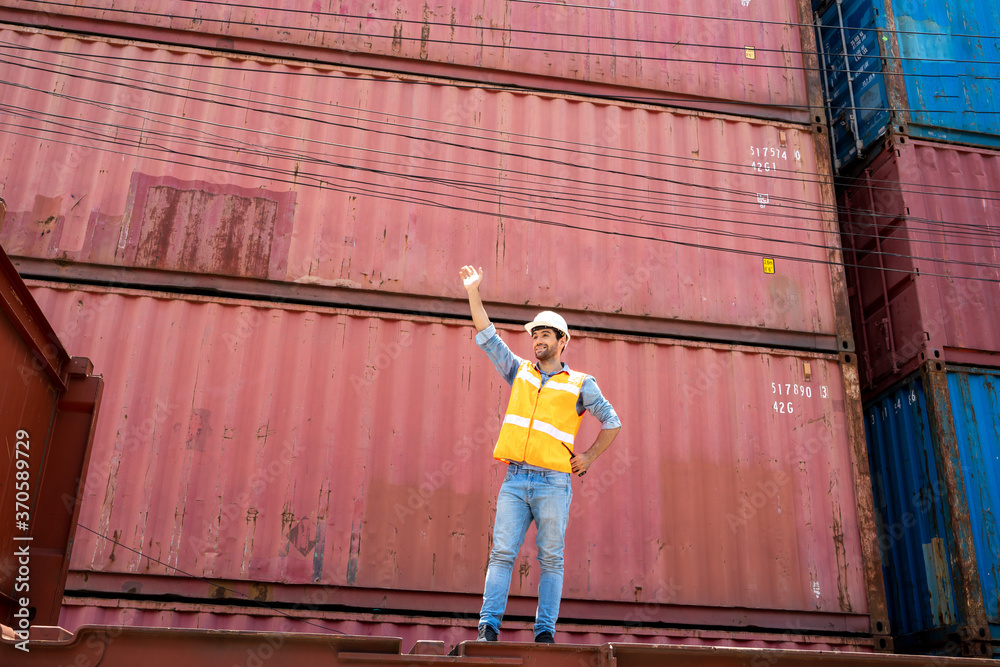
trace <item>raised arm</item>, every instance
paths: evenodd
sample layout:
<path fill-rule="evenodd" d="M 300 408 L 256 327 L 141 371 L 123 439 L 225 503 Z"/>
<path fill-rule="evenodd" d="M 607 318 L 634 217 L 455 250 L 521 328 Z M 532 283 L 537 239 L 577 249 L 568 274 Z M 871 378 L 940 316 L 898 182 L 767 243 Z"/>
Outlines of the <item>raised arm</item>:
<path fill-rule="evenodd" d="M 464 286 L 467 292 L 473 321 L 478 331 L 482 331 L 490 326 L 491 324 L 484 307 L 479 292 L 479 286 L 483 277 L 483 271 L 481 267 L 478 271 L 472 266 L 467 264 L 460 271 L 460 275 L 463 281 Z"/>

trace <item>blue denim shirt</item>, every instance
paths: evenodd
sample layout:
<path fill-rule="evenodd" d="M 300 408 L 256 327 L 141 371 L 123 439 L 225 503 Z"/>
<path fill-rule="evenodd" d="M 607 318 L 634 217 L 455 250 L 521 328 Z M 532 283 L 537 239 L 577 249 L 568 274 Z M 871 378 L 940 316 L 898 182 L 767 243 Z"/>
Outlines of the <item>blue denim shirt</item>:
<path fill-rule="evenodd" d="M 519 366 L 524 360 L 513 353 L 501 338 L 492 324 L 476 335 L 476 342 L 487 354 L 498 371 L 508 384 L 512 385 Z M 586 409 L 602 423 L 602 429 L 611 429 L 620 427 L 621 423 L 611 404 L 603 396 L 594 378 L 588 375 L 583 382 L 577 404 L 577 412 L 581 415 Z M 536 369 L 541 373 L 543 386 L 554 375 L 562 371 L 545 373 L 536 365 Z M 569 367 L 564 362 L 561 369 L 568 371 Z"/>

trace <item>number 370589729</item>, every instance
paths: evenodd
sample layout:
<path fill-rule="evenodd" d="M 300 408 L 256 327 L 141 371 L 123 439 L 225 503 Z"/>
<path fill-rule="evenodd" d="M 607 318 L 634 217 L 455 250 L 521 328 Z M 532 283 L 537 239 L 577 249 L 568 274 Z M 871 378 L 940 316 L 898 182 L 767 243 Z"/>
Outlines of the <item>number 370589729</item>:
<path fill-rule="evenodd" d="M 15 522 L 29 521 L 29 503 L 30 474 L 29 467 L 30 441 L 27 431 L 19 430 L 15 433 L 17 438 L 15 453 L 15 466 L 16 470 L 15 477 Z"/>
<path fill-rule="evenodd" d="M 805 385 L 790 383 L 781 383 L 771 382 L 772 394 L 780 397 L 785 400 L 776 400 L 773 405 L 774 411 L 780 414 L 793 414 L 795 409 L 794 403 L 791 399 L 795 397 L 806 399 L 813 399 L 813 391 L 812 387 Z M 819 387 L 819 397 L 826 399 L 829 394 L 827 386 L 824 385 Z"/>

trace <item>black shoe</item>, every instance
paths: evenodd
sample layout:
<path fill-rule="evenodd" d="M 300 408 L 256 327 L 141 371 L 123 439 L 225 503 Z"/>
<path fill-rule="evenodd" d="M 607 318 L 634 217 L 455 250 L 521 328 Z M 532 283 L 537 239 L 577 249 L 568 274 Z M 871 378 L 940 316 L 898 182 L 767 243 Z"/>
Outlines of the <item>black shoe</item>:
<path fill-rule="evenodd" d="M 494 642 L 498 641 L 498 635 L 497 631 L 487 624 L 479 625 L 477 641 L 486 642 Z"/>
<path fill-rule="evenodd" d="M 554 638 L 552 633 L 548 631 L 544 631 L 535 636 L 534 643 L 544 643 L 553 644 L 555 643 Z"/>

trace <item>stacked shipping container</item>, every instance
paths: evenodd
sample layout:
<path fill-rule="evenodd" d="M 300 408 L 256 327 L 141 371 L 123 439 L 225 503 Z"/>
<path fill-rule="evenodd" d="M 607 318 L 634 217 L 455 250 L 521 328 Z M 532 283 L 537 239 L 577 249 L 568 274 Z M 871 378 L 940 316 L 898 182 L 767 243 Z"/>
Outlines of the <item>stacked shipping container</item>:
<path fill-rule="evenodd" d="M 431 319 L 310 308 L 266 308 L 216 299 L 184 300 L 107 291 L 70 291 L 45 287 L 36 294 L 59 327 L 80 331 L 75 340 L 108 367 L 107 403 L 123 407 L 105 421 L 97 439 L 107 447 L 86 498 L 81 523 L 136 540 L 157 563 L 91 534 L 80 538 L 71 569 L 86 576 L 86 586 L 111 591 L 181 571 L 214 580 L 266 582 L 266 600 L 290 604 L 312 583 L 328 604 L 403 610 L 414 604 L 448 604 L 450 613 L 478 611 L 492 508 L 503 471 L 489 457 L 507 386 L 490 372 L 490 361 L 468 342 L 468 325 Z M 632 437 L 580 486 L 568 532 L 564 616 L 615 624 L 640 618 L 648 623 L 739 627 L 763 613 L 779 626 L 797 622 L 813 631 L 864 633 L 868 625 L 861 557 L 848 438 L 843 381 L 837 356 L 593 334 L 575 341 L 571 360 L 601 377 L 604 390 L 628 409 Z M 514 588 L 513 614 L 530 616 L 537 575 L 530 546 Z M 143 591 L 187 590 L 192 598 L 210 598 L 212 586 L 182 581 L 160 588 L 151 580 Z M 510 326 L 503 334 L 516 347 L 528 346 L 528 335 Z M 156 424 L 145 437 L 129 425 L 151 421 Z M 580 435 L 592 441 L 597 425 L 591 421 Z M 400 386 L 418 388 L 404 400 L 397 395 Z M 90 312 L 94 326 L 78 326 Z M 482 388 L 469 392 L 469 377 Z"/>
<path fill-rule="evenodd" d="M 851 173 L 880 150 L 879 140 L 889 132 L 920 138 L 995 148 L 1000 147 L 1000 104 L 992 82 L 1000 78 L 1000 63 L 996 56 L 1000 36 L 994 31 L 1000 17 L 1000 7 L 995 0 L 938 3 L 919 0 L 813 0 L 824 72 L 824 86 L 829 107 L 836 168 Z"/>
<path fill-rule="evenodd" d="M 9 26 L 0 35 L 7 71 L 3 184 L 13 213 L 0 238 L 26 273 L 53 281 L 35 283 L 37 296 L 63 336 L 105 364 L 109 389 L 80 523 L 95 531 L 74 552 L 65 626 L 99 618 L 110 594 L 127 622 L 156 623 L 166 595 L 178 625 L 247 628 L 272 622 L 274 611 L 246 608 L 244 596 L 295 615 L 282 630 L 376 628 L 385 613 L 415 638 L 461 639 L 474 632 L 500 468 L 489 456 L 506 390 L 472 342 L 457 267 L 470 262 L 486 266 L 488 309 L 497 321 L 516 323 L 544 308 L 559 308 L 577 328 L 569 362 L 596 375 L 627 423 L 621 440 L 577 486 L 562 614 L 573 636 L 869 650 L 888 648 L 855 362 L 823 127 L 811 125 L 820 95 L 812 35 L 799 18 L 809 12 L 787 1 L 665 11 L 649 2 L 621 12 L 595 7 L 559 8 L 556 34 L 537 3 L 455 4 L 442 11 L 406 4 L 346 8 L 337 15 L 193 2 L 189 15 L 94 1 L 85 6 L 12 2 L 0 10 L 7 21 L 146 39 L 133 43 Z M 512 594 L 513 637 L 527 638 L 537 576 L 529 547 Z M 393 70 L 407 74 L 235 55 L 236 50 Z M 526 349 L 526 335 L 504 325 L 514 349 Z"/>
<path fill-rule="evenodd" d="M 838 191 L 847 258 L 863 388 L 890 612 L 898 646 L 913 650 L 938 650 L 952 640 L 964 643 L 966 653 L 985 654 L 1000 633 L 996 579 L 1000 566 L 1000 536 L 993 518 L 998 498 L 993 474 L 1000 459 L 1000 406 L 996 399 L 996 369 L 1000 367 L 997 308 L 1000 298 L 1000 206 L 1000 155 L 986 149 L 1000 145 L 998 104 L 992 83 L 998 76 L 996 18 L 1000 6 L 993 0 L 972 3 L 878 2 L 852 0 L 819 9 L 837 167 L 847 175 Z"/>
<path fill-rule="evenodd" d="M 654 0 L 638 0 L 626 8 L 581 4 L 570 7 L 550 2 L 455 0 L 440 3 L 340 0 L 335 12 L 274 0 L 248 4 L 237 2 L 181 3 L 97 0 L 71 4 L 33 0 L 13 0 L 0 9 L 0 20 L 60 29 L 93 31 L 117 36 L 285 58 L 472 81 L 478 87 L 493 84 L 693 107 L 755 117 L 777 118 L 807 124 L 812 122 L 809 76 L 815 66 L 806 62 L 813 49 L 803 49 L 799 0 L 786 0 L 764 3 L 683 0 L 667 10 Z"/>

